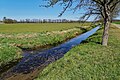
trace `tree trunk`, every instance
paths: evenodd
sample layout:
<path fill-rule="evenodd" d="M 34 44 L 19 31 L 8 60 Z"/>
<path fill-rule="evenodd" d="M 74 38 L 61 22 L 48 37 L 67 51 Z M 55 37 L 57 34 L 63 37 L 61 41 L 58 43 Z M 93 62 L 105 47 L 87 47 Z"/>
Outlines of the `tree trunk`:
<path fill-rule="evenodd" d="M 109 19 L 105 19 L 104 22 L 104 29 L 102 39 L 102 44 L 103 46 L 107 46 L 109 34 L 109 29 L 111 21 Z"/>
<path fill-rule="evenodd" d="M 111 22 L 111 18 L 110 5 L 109 7 L 106 3 L 104 6 L 104 29 L 102 39 L 102 44 L 103 46 L 107 46 L 108 42 L 109 33 L 109 29 Z"/>

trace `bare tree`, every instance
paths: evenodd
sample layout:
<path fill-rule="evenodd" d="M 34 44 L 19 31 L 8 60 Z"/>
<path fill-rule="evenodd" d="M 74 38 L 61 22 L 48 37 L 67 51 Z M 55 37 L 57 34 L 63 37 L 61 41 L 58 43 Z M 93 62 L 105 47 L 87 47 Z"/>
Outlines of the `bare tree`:
<path fill-rule="evenodd" d="M 99 18 L 103 18 L 103 22 L 104 28 L 102 39 L 102 45 L 107 46 L 109 33 L 108 33 L 110 25 L 111 21 L 112 23 L 112 18 L 117 16 L 118 14 L 119 16 L 120 8 L 120 0 L 47 0 L 48 2 L 48 4 L 44 6 L 46 7 L 50 7 L 55 5 L 56 4 L 61 4 L 59 5 L 63 6 L 63 11 L 60 11 L 62 12 L 58 15 L 61 16 L 62 16 L 63 12 L 64 14 L 65 12 L 68 8 L 74 11 L 74 12 L 79 11 L 82 9 L 83 9 L 87 10 L 83 12 L 85 13 L 81 13 L 84 15 L 79 19 L 83 19 L 85 21 L 89 19 L 90 17 L 94 15 L 95 16 L 96 16 L 94 20 L 97 20 Z"/>

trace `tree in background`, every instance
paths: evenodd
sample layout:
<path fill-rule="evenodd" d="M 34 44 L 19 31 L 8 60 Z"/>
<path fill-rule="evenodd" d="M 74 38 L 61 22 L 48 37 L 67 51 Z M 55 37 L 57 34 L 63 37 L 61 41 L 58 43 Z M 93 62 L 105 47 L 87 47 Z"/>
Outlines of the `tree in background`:
<path fill-rule="evenodd" d="M 63 6 L 63 11 L 58 15 L 61 16 L 62 16 L 63 12 L 64 14 L 65 12 L 68 8 L 74 11 L 74 12 L 78 11 L 82 9 L 84 9 L 84 13 L 81 14 L 84 14 L 80 19 L 85 21 L 89 19 L 91 16 L 95 16 L 95 19 L 93 20 L 96 20 L 100 18 L 104 19 L 103 20 L 104 29 L 102 39 L 102 45 L 107 46 L 109 34 L 108 31 L 109 31 L 110 23 L 112 22 L 112 18 L 118 16 L 120 11 L 120 0 L 47 0 L 47 5 L 43 5 L 43 6 L 48 7 L 54 6 L 56 4 L 61 4 L 59 5 Z"/>
<path fill-rule="evenodd" d="M 6 19 L 6 17 L 3 17 L 3 23 Z"/>
<path fill-rule="evenodd" d="M 9 19 L 5 17 L 3 17 L 3 22 L 8 24 L 11 23 L 17 23 L 17 20 Z"/>

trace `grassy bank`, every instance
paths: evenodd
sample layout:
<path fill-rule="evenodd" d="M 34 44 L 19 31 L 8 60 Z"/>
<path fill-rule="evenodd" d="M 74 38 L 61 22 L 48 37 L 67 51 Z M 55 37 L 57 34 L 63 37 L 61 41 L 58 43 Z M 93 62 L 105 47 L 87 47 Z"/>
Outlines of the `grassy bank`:
<path fill-rule="evenodd" d="M 8 63 L 8 62 L 13 61 L 19 58 L 21 58 L 21 55 L 20 55 L 22 51 L 20 51 L 22 50 L 18 48 L 13 46 L 10 46 L 6 44 L 0 44 L 0 66 L 1 66 Z"/>
<path fill-rule="evenodd" d="M 120 37 L 119 32 L 120 34 L 120 29 L 119 29 L 115 27 L 111 27 L 110 32 L 109 42 L 107 47 L 102 46 L 100 43 L 101 43 L 102 29 L 100 30 L 95 34 L 89 38 L 80 45 L 75 47 L 68 52 L 64 57 L 46 67 L 39 75 L 35 80 L 119 80 L 120 78 Z"/>
<path fill-rule="evenodd" d="M 75 29 L 71 29 L 63 31 L 56 31 L 50 32 L 32 33 L 34 32 L 26 33 L 15 33 L 11 34 L 7 33 L 0 33 L 0 37 L 1 35 L 0 39 L 1 43 L 5 43 L 6 45 L 6 43 L 12 46 L 14 46 L 27 49 L 31 49 L 38 48 L 43 46 L 57 44 L 62 42 L 66 40 L 67 39 L 74 37 L 79 34 L 83 32 L 83 31 L 77 28 L 73 28 Z"/>
<path fill-rule="evenodd" d="M 0 24 L 0 30 L 1 31 L 0 34 L 0 66 L 5 64 L 15 59 L 21 58 L 20 54 L 22 54 L 21 49 L 19 48 L 30 49 L 35 49 L 48 45 L 55 45 L 59 43 L 61 43 L 67 39 L 74 37 L 79 34 L 83 33 L 85 31 L 91 29 L 87 27 L 84 28 L 84 27 L 80 29 L 80 27 L 78 26 L 73 26 L 73 25 L 78 23 L 75 23 L 71 24 L 73 23 L 67 24 L 69 23 L 63 23 L 63 24 L 61 23 L 58 24 L 58 23 L 53 24 L 51 23 L 47 24 L 49 23 L 44 23 L 43 25 L 48 25 L 45 27 L 46 29 L 45 31 L 42 26 L 42 24 Z M 29 31 L 28 32 L 24 32 L 25 27 L 26 29 L 27 27 Z M 54 26 L 58 28 L 54 29 L 59 31 L 53 31 Z M 60 27 L 60 24 L 62 26 L 64 27 L 61 27 Z M 38 31 L 40 30 L 41 31 L 40 32 L 36 32 Z M 5 26 L 1 26 L 1 25 L 3 25 Z M 68 26 L 72 25 L 71 26 L 71 27 Z M 32 25 L 30 26 L 27 25 Z M 43 29 L 43 32 L 41 32 L 42 31 Z M 36 27 L 37 25 L 37 29 Z M 39 26 L 39 30 L 38 28 Z M 11 30 L 12 28 L 12 32 Z M 28 28 L 29 27 L 31 28 Z M 75 28 L 76 27 L 78 28 Z M 64 30 L 61 30 L 62 29 Z"/>

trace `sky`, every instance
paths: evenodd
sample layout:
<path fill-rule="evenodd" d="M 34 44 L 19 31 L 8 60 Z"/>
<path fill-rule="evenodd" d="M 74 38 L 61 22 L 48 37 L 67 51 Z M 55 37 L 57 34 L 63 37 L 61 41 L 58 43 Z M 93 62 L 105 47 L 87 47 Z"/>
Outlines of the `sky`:
<path fill-rule="evenodd" d="M 18 20 L 23 19 L 68 19 L 75 20 L 80 19 L 78 18 L 82 15 L 78 13 L 83 12 L 85 11 L 83 10 L 82 10 L 79 12 L 73 13 L 73 11 L 67 10 L 65 14 L 64 13 L 62 17 L 58 17 L 59 13 L 62 11 L 62 7 L 58 5 L 56 5 L 53 7 L 48 8 L 42 7 L 38 7 L 42 4 L 44 4 L 46 3 L 42 0 L 0 0 L 0 20 L 2 20 L 4 16 L 5 17 L 10 18 Z M 119 18 L 120 20 L 120 17 Z"/>

